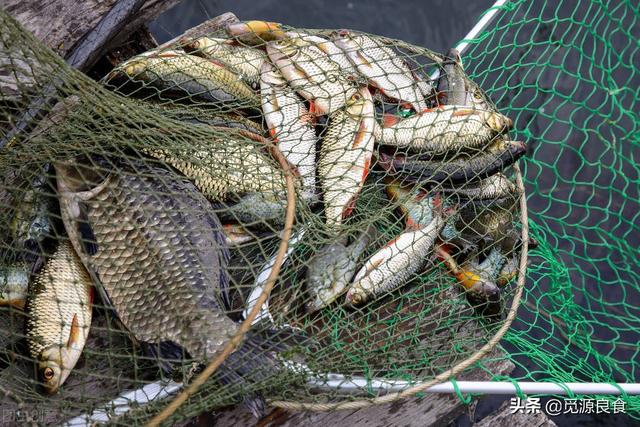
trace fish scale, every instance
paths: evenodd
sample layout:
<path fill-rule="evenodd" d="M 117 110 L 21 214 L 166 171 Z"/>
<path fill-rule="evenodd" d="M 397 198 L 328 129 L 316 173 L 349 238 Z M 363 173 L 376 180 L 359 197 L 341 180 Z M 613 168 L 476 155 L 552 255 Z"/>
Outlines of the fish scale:
<path fill-rule="evenodd" d="M 374 140 L 373 135 L 373 127 L 375 123 L 373 101 L 367 88 L 361 88 L 345 109 L 337 111 L 332 117 L 321 145 L 318 163 L 318 173 L 320 178 L 325 208 L 326 224 L 330 230 L 338 231 L 344 218 L 350 213 L 367 176 L 372 156 Z"/>
<path fill-rule="evenodd" d="M 95 273 L 122 322 L 138 340 L 149 342 L 172 341 L 186 349 L 194 357 L 202 359 L 212 358 L 237 330 L 237 325 L 220 310 L 227 254 L 222 244 L 224 240 L 218 220 L 208 209 L 209 203 L 190 182 L 165 170 L 136 163 L 135 169 L 139 176 L 121 172 L 110 174 L 101 184 L 86 192 L 72 192 L 73 182 L 68 168 L 56 165 L 61 202 L 62 216 L 74 246 L 89 270 Z M 88 251 L 78 230 L 78 225 L 83 223 L 89 226 L 98 249 L 94 252 Z M 73 212 L 81 212 L 80 218 Z M 79 203 L 77 210 L 73 203 Z"/>
<path fill-rule="evenodd" d="M 267 60 L 265 52 L 261 50 L 234 44 L 233 40 L 210 37 L 202 37 L 195 39 L 183 40 L 185 50 L 190 53 L 208 59 L 221 60 L 230 70 L 241 76 L 241 78 L 251 85 L 257 87 L 260 77 L 260 70 L 262 66 Z"/>
<path fill-rule="evenodd" d="M 430 252 L 440 231 L 444 225 L 444 217 L 440 214 L 434 214 L 433 218 L 429 224 L 417 230 L 410 230 L 403 233 L 369 258 L 356 275 L 346 297 L 346 303 L 360 306 L 374 297 L 393 290 L 405 283 L 425 266 L 429 259 L 426 255 Z"/>
<path fill-rule="evenodd" d="M 344 30 L 337 32 L 334 42 L 337 46 L 343 49 L 350 61 L 354 64 L 358 71 L 387 96 L 411 104 L 415 111 L 420 112 L 427 108 L 423 90 L 420 85 L 424 85 L 413 77 L 413 73 L 406 63 L 392 50 L 369 36 L 352 34 Z"/>
<path fill-rule="evenodd" d="M 488 111 L 476 110 L 463 106 L 447 105 L 417 114 L 386 127 L 376 126 L 376 138 L 381 144 L 439 154 L 462 149 L 479 148 L 487 144 L 497 135 L 511 126 L 511 121 L 499 113 Z"/>
<path fill-rule="evenodd" d="M 230 133 L 227 140 L 213 138 L 191 147 L 180 155 L 164 150 L 145 150 L 146 153 L 169 164 L 190 179 L 203 194 L 210 200 L 223 200 L 234 194 L 241 194 L 255 192 L 269 194 L 283 193 L 285 188 L 284 174 L 265 154 L 261 153 L 251 141 L 244 141 L 234 138 L 234 134 Z"/>
<path fill-rule="evenodd" d="M 358 89 L 353 81 L 343 72 L 338 64 L 327 57 L 323 51 L 311 43 L 300 38 L 289 38 L 268 43 L 266 47 L 269 58 L 276 65 L 292 87 L 307 100 L 313 103 L 313 112 L 320 115 L 331 114 L 343 107 Z"/>
<path fill-rule="evenodd" d="M 288 86 L 284 78 L 272 64 L 265 63 L 262 68 L 262 73 L 260 81 L 260 87 L 264 117 L 272 136 L 276 139 L 278 147 L 286 158 L 297 170 L 302 180 L 303 188 L 303 198 L 308 199 L 315 197 L 315 176 L 316 172 L 315 163 L 316 136 L 312 118 L 304 104 L 303 100 Z"/>
<path fill-rule="evenodd" d="M 91 301 L 92 297 L 92 285 L 91 278 L 68 241 L 61 241 L 56 250 L 44 263 L 42 267 L 31 278 L 27 300 L 27 310 L 29 314 L 26 323 L 26 336 L 30 355 L 39 365 L 39 370 L 41 375 L 44 368 L 55 364 L 62 372 L 62 376 L 50 384 L 44 377 L 44 384 L 49 392 L 54 392 L 65 380 L 79 358 L 89 333 L 92 315 Z M 72 330 L 77 335 L 72 338 Z"/>

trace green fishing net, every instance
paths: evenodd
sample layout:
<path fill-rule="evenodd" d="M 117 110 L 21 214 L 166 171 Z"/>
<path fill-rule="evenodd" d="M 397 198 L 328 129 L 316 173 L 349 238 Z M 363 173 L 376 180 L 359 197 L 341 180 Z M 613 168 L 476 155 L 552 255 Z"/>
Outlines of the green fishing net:
<path fill-rule="evenodd" d="M 502 341 L 517 369 L 512 378 L 521 381 L 638 383 L 639 303 L 640 299 L 638 252 L 640 218 L 638 212 L 640 170 L 638 166 L 639 132 L 638 107 L 640 11 L 635 2 L 540 2 L 514 1 L 501 6 L 495 21 L 472 41 L 463 58 L 470 74 L 505 113 L 515 121 L 515 135 L 529 143 L 529 153 L 523 162 L 531 235 L 540 242 L 540 247 L 530 252 L 524 298 L 516 320 Z M 637 396 L 621 395 L 628 413 L 637 418 L 640 402 Z M 607 396 L 612 402 L 619 396 Z"/>
<path fill-rule="evenodd" d="M 94 255 L 102 249 L 84 243 L 99 240 L 121 251 L 103 278 L 111 274 L 130 281 L 143 257 L 133 256 L 140 241 L 123 231 L 165 223 L 162 247 L 177 251 L 171 259 L 180 261 L 190 251 L 174 243 L 191 228 L 188 220 L 214 214 L 224 226 L 229 286 L 225 303 L 216 291 L 217 303 L 231 320 L 241 322 L 264 282 L 281 240 L 286 190 L 283 168 L 270 149 L 272 136 L 254 99 L 222 103 L 210 100 L 199 79 L 188 79 L 167 89 L 166 74 L 155 74 L 143 81 L 120 75 L 97 82 L 71 68 L 2 12 L 0 127 L 5 144 L 0 155 L 0 227 L 5 286 L 11 270 L 21 279 L 26 271 L 37 270 L 60 243 L 81 235 L 77 249 Z M 527 142 L 529 152 L 523 170 L 530 212 L 529 229 L 539 246 L 530 252 L 524 296 L 516 321 L 502 341 L 504 352 L 491 353 L 492 358 L 508 358 L 521 368 L 514 378 L 559 381 L 634 381 L 637 312 L 632 303 L 637 296 L 637 231 L 638 171 L 633 159 L 638 143 L 634 111 L 638 74 L 631 64 L 638 48 L 633 30 L 639 12 L 628 5 L 559 9 L 530 2 L 512 2 L 502 8 L 494 25 L 474 41 L 462 58 L 467 73 L 492 99 L 479 92 L 473 94 L 514 121 L 511 139 Z M 424 263 L 395 289 L 382 291 L 360 308 L 343 304 L 345 295 L 320 310 L 309 311 L 308 269 L 318 252 L 332 244 L 356 244 L 365 232 L 370 236 L 355 269 L 407 230 L 407 200 L 428 200 L 400 171 L 376 166 L 369 173 L 353 209 L 338 228 L 326 226 L 326 200 L 309 201 L 298 179 L 296 187 L 296 218 L 288 252 L 266 310 L 251 331 L 271 344 L 229 360 L 248 381 L 229 381 L 215 375 L 167 421 L 178 422 L 258 393 L 273 401 L 329 406 L 346 402 L 368 402 L 431 380 L 472 357 L 500 331 L 518 288 L 512 277 L 503 280 L 493 312 L 465 292 L 447 264 L 436 257 L 432 246 L 409 264 Z M 37 422 L 60 423 L 78 416 L 125 425 L 142 423 L 162 409 L 202 368 L 196 355 L 160 356 L 126 330 L 109 303 L 96 292 L 93 317 L 82 355 L 58 393 L 46 396 L 25 335 L 25 321 L 34 311 L 1 306 L 0 394 L 3 408 L 15 414 L 35 414 Z M 510 197 L 470 205 L 457 190 L 462 184 L 430 183 L 429 194 L 442 194 L 443 215 L 459 215 L 453 231 L 478 230 L 497 212 L 510 218 L 501 225 L 518 237 L 521 228 L 515 170 L 510 166 L 501 169 L 513 187 Z M 70 229 L 61 209 L 60 170 L 80 174 L 80 190 L 89 190 L 104 179 L 135 198 L 107 199 L 89 205 L 110 227 L 107 240 Z M 427 81 L 453 59 L 402 42 L 375 37 L 378 44 L 392 48 L 419 78 Z M 502 248 L 500 239 L 479 237 L 475 244 L 461 249 L 456 260 L 489 260 L 493 249 Z M 411 120 L 411 109 L 378 93 L 375 98 L 377 122 L 386 114 Z M 443 165 L 483 155 L 480 148 L 466 151 L 452 149 L 435 160 Z M 312 123 L 319 142 L 340 125 L 332 114 Z M 407 185 L 409 195 L 389 196 L 390 178 Z M 440 98 L 425 96 L 431 114 L 440 107 Z M 574 98 L 582 85 L 591 88 L 587 98 Z M 411 158 L 410 150 L 397 149 L 394 158 Z M 510 256 L 517 266 L 521 249 L 516 245 Z M 25 112 L 37 118 L 23 129 Z M 329 31 L 304 30 L 304 34 L 329 35 Z M 375 159 L 390 154 L 375 146 Z M 491 358 L 478 363 L 490 372 Z M 632 413 L 634 398 L 623 396 Z M 158 313 L 156 305 L 148 307 L 149 317 Z M 173 296 L 180 311 L 182 294 Z M 266 356 L 277 368 L 262 364 Z M 178 286 L 162 282 L 166 291 Z M 211 36 L 228 37 L 222 30 Z"/>

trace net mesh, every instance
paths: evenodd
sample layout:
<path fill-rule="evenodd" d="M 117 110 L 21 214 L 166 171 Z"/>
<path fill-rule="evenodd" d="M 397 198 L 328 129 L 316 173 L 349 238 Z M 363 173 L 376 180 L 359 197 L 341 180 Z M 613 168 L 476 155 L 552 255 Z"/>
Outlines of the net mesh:
<path fill-rule="evenodd" d="M 516 1 L 502 7 L 492 25 L 471 42 L 464 58 L 469 73 L 507 115 L 515 120 L 515 139 L 525 139 L 529 145 L 523 171 L 528 202 L 531 233 L 542 245 L 531 252 L 524 297 L 516 321 L 504 338 L 503 344 L 517 368 L 513 379 L 558 382 L 638 382 L 639 299 L 638 262 L 638 98 L 639 8 L 634 2 L 552 3 Z M 637 418 L 640 403 L 637 396 L 622 396 L 628 413 Z M 611 402 L 619 397 L 609 396 Z"/>
<path fill-rule="evenodd" d="M 498 333 L 516 290 L 514 279 L 520 259 L 519 195 L 511 165 L 523 152 L 518 139 L 529 143 L 524 175 L 529 197 L 531 231 L 539 245 L 530 255 L 524 309 L 503 342 L 525 378 L 559 381 L 633 381 L 636 344 L 633 298 L 637 298 L 637 233 L 637 168 L 633 82 L 639 78 L 631 63 L 638 46 L 629 32 L 639 13 L 629 5 L 576 8 L 567 20 L 560 10 L 517 1 L 504 7 L 494 28 L 475 40 L 463 59 L 468 78 L 454 54 L 442 55 L 398 41 L 353 33 L 269 27 L 260 37 L 246 31 L 232 39 L 223 29 L 198 44 L 191 38 L 126 61 L 97 82 L 75 71 L 2 12 L 2 127 L 5 145 L 0 156 L 3 301 L 14 299 L 14 305 L 0 307 L 3 325 L 0 388 L 4 408 L 24 411 L 46 404 L 43 422 L 60 422 L 98 409 L 110 413 L 113 424 L 141 424 L 167 404 L 168 399 L 137 398 L 132 410 L 118 415 L 104 404 L 128 391 L 145 386 L 186 384 L 234 333 L 264 282 L 282 235 L 286 193 L 284 171 L 276 159 L 279 150 L 296 169 L 296 220 L 286 260 L 261 318 L 221 369 L 168 420 L 174 422 L 241 400 L 255 409 L 257 394 L 279 401 L 330 404 L 372 399 L 436 377 L 471 357 Z M 80 348 L 82 355 L 56 394 L 46 395 L 47 374 L 38 345 L 48 340 L 67 349 Z M 573 99 L 582 84 L 593 89 L 588 99 Z M 89 274 L 55 279 L 72 266 Z M 26 110 L 37 113 L 30 126 L 20 127 Z M 57 350 L 52 353 L 67 364 L 75 356 Z M 17 307 L 29 283 L 26 311 Z M 604 29 L 584 25 L 596 16 Z M 612 58 L 607 66 L 596 66 L 595 58 Z M 624 396 L 630 410 L 635 410 L 633 397 Z M 509 116 L 516 131 L 508 138 Z M 57 258 L 63 267 L 46 269 Z M 384 73 L 366 72 L 377 65 Z"/>

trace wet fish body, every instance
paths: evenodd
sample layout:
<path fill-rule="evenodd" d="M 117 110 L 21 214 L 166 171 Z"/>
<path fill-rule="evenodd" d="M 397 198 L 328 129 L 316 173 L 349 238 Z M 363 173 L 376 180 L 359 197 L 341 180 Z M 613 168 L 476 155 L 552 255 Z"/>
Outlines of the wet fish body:
<path fill-rule="evenodd" d="M 502 173 L 499 172 L 475 183 L 465 185 L 455 188 L 442 187 L 442 192 L 446 194 L 449 193 L 459 198 L 476 199 L 497 199 L 516 195 L 517 191 L 515 184 L 511 181 Z"/>
<path fill-rule="evenodd" d="M 307 273 L 307 288 L 310 298 L 306 305 L 306 309 L 310 313 L 321 309 L 327 306 L 337 299 L 347 287 L 354 275 L 360 258 L 376 234 L 375 227 L 370 226 L 368 230 L 362 233 L 354 242 L 347 246 L 345 242 L 337 241 L 321 248 L 309 263 Z"/>
<path fill-rule="evenodd" d="M 358 196 L 369 171 L 374 144 L 373 129 L 375 121 L 372 98 L 367 88 L 361 88 L 350 100 L 345 109 L 338 111 L 332 116 L 321 145 L 318 164 L 318 173 L 322 190 L 325 210 L 326 224 L 330 230 L 337 231 L 346 217 L 353 211 Z"/>
<path fill-rule="evenodd" d="M 147 154 L 165 162 L 180 172 L 195 184 L 198 189 L 211 201 L 226 200 L 232 196 L 253 193 L 260 193 L 272 199 L 285 193 L 285 187 L 284 174 L 275 162 L 256 145 L 256 139 L 259 144 L 268 142 L 258 135 L 252 135 L 244 132 L 227 129 L 225 138 L 222 131 L 218 134 L 212 134 L 211 138 L 204 139 L 196 145 L 181 147 L 175 151 L 153 149 L 145 150 Z"/>
<path fill-rule="evenodd" d="M 456 49 L 449 49 L 446 60 L 443 65 L 442 72 L 438 80 L 437 89 L 439 101 L 445 105 L 459 105 L 472 107 L 475 109 L 488 111 L 492 109 L 483 94 L 478 85 L 471 80 L 465 73 L 463 65 L 459 53 Z"/>
<path fill-rule="evenodd" d="M 23 263 L 17 263 L 10 265 L 0 265 L 0 306 L 12 306 L 19 309 L 24 309 L 27 297 L 30 269 L 30 265 Z"/>
<path fill-rule="evenodd" d="M 81 355 L 88 336 L 91 323 L 93 290 L 91 278 L 69 242 L 62 241 L 53 255 L 48 258 L 40 270 L 35 273 L 29 286 L 30 290 L 27 305 L 28 315 L 26 333 L 30 356 L 37 362 L 40 379 L 47 393 L 55 393 L 65 381 Z"/>
<path fill-rule="evenodd" d="M 279 149 L 287 159 L 296 169 L 302 181 L 303 192 L 302 197 L 307 200 L 315 197 L 316 177 L 316 136 L 314 126 L 314 118 L 309 113 L 302 99 L 287 85 L 287 81 L 273 65 L 265 63 L 262 68 L 260 87 L 264 117 L 272 137 L 277 143 Z"/>
<path fill-rule="evenodd" d="M 432 251 L 436 239 L 445 223 L 445 219 L 441 212 L 432 211 L 430 215 L 431 219 L 427 225 L 416 224 L 417 229 L 409 229 L 388 243 L 365 262 L 364 266 L 358 271 L 346 296 L 347 305 L 359 306 L 384 293 L 389 292 L 403 285 L 415 274 L 424 268 L 430 258 L 425 255 Z M 433 207 L 435 202 L 432 198 L 424 198 L 421 203 L 427 203 Z"/>
<path fill-rule="evenodd" d="M 240 22 L 230 24 L 225 28 L 226 32 L 236 40 L 245 44 L 256 46 L 263 46 L 266 42 L 285 38 L 287 37 L 283 29 L 281 24 L 278 23 L 256 20 Z"/>
<path fill-rule="evenodd" d="M 409 158 L 403 155 L 390 156 L 382 152 L 380 156 L 380 164 L 391 173 L 402 175 L 404 180 L 411 182 L 420 182 L 445 183 L 449 185 L 455 185 L 463 183 L 471 183 L 485 179 L 495 174 L 509 166 L 526 154 L 526 144 L 516 141 L 497 141 L 484 151 L 474 155 L 445 160 L 424 160 Z"/>
<path fill-rule="evenodd" d="M 185 51 L 192 54 L 208 59 L 222 62 L 230 70 L 239 76 L 253 88 L 257 88 L 259 84 L 261 67 L 267 60 L 267 56 L 263 50 L 248 47 L 237 44 L 233 40 L 209 37 L 201 37 L 195 39 L 183 40 Z"/>
<path fill-rule="evenodd" d="M 267 43 L 267 54 L 272 62 L 287 80 L 291 87 L 311 103 L 311 112 L 317 115 L 331 114 L 343 107 L 358 90 L 355 83 L 343 72 L 338 64 L 329 58 L 319 47 L 314 44 L 299 38 L 288 38 Z"/>
<path fill-rule="evenodd" d="M 512 124 L 510 120 L 499 113 L 488 111 L 475 110 L 462 106 L 448 105 L 425 111 L 402 120 L 396 117 L 393 120 L 394 124 L 387 122 L 387 126 L 376 126 L 376 140 L 380 144 L 410 149 L 422 153 L 427 153 L 435 155 L 467 149 L 477 149 L 486 145 L 502 132 L 506 131 Z"/>
<path fill-rule="evenodd" d="M 97 176 L 89 183 L 81 166 L 56 164 L 56 170 L 62 217 L 70 239 L 88 270 L 95 274 L 105 292 L 106 299 L 114 308 L 125 327 L 140 341 L 155 343 L 171 341 L 183 347 L 195 358 L 206 359 L 213 356 L 238 328 L 220 309 L 226 286 L 226 262 L 228 254 L 223 242 L 222 226 L 215 215 L 210 212 L 209 203 L 190 182 L 166 170 L 135 162 L 128 165 L 119 165 L 118 172 L 102 171 L 106 176 Z"/>
<path fill-rule="evenodd" d="M 278 227 L 283 225 L 285 216 L 286 206 L 286 200 L 282 199 L 276 199 L 260 193 L 249 193 L 239 197 L 238 201 L 230 201 L 222 203 L 214 203 L 214 207 L 219 216 L 222 221 L 229 221 L 238 222 L 246 226 L 265 227 L 275 226 Z"/>
<path fill-rule="evenodd" d="M 349 59 L 345 52 L 332 41 L 326 38 L 299 32 L 290 31 L 285 34 L 290 38 L 298 38 L 313 45 L 322 51 L 328 58 L 339 66 L 343 73 L 354 78 L 359 75 L 359 74 L 356 68 Z"/>
<path fill-rule="evenodd" d="M 132 58 L 117 66 L 106 78 L 106 83 L 125 79 L 151 86 L 164 93 L 183 99 L 189 99 L 196 103 L 209 103 L 224 109 L 245 109 L 260 110 L 260 100 L 257 94 L 236 74 L 229 70 L 222 64 L 180 51 L 171 50 L 169 51 L 151 51 Z"/>
<path fill-rule="evenodd" d="M 343 30 L 338 32 L 334 40 L 335 44 L 341 48 L 360 73 L 364 76 L 377 88 L 387 96 L 408 103 L 418 112 L 422 111 L 428 107 L 423 94 L 411 70 L 403 59 L 390 48 L 369 36 L 361 34 L 354 34 Z"/>

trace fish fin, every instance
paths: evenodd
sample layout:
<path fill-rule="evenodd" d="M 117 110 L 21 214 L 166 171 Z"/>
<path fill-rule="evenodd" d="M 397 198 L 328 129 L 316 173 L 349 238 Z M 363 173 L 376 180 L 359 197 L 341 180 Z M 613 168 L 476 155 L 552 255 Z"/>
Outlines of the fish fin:
<path fill-rule="evenodd" d="M 407 216 L 405 221 L 406 229 L 409 231 L 416 231 L 422 229 L 424 226 L 411 218 L 410 216 Z"/>
<path fill-rule="evenodd" d="M 363 141 L 366 135 L 365 121 L 361 120 L 357 131 L 351 148 L 353 149 L 359 147 L 360 145 Z"/>
<path fill-rule="evenodd" d="M 326 112 L 320 108 L 316 102 L 314 101 L 309 101 L 309 114 L 313 115 L 314 116 L 321 116 L 326 114 Z"/>
<path fill-rule="evenodd" d="M 372 65 L 370 61 L 358 50 L 359 51 L 355 51 L 355 55 L 362 61 L 361 64 L 362 65 L 369 67 L 372 67 Z"/>
<path fill-rule="evenodd" d="M 269 128 L 269 134 L 274 142 L 275 143 L 277 144 L 279 142 L 277 136 L 277 132 L 275 128 Z"/>
<path fill-rule="evenodd" d="M 69 334 L 69 337 L 65 347 L 69 348 L 74 347 L 79 343 L 81 339 L 80 334 L 80 329 L 79 322 L 77 316 L 77 312 L 73 317 Z"/>
<path fill-rule="evenodd" d="M 95 295 L 95 290 L 93 286 L 90 287 L 89 298 L 89 302 L 90 306 L 93 306 Z"/>
<path fill-rule="evenodd" d="M 355 209 L 357 200 L 358 194 L 354 194 L 351 198 L 343 210 L 341 215 L 342 219 L 345 219 L 352 214 Z"/>
<path fill-rule="evenodd" d="M 384 114 L 383 115 L 383 127 L 390 127 L 395 125 L 400 122 L 400 117 L 397 116 L 393 114 L 386 113 Z"/>
<path fill-rule="evenodd" d="M 96 239 L 95 235 L 91 227 L 87 222 L 82 221 L 77 223 L 77 230 L 80 235 L 81 241 L 82 246 L 84 251 L 87 255 L 93 256 L 97 253 L 99 248 Z"/>
<path fill-rule="evenodd" d="M 477 113 L 477 111 L 472 109 L 461 109 L 453 112 L 452 115 L 454 117 L 458 117 L 472 115 Z"/>
<path fill-rule="evenodd" d="M 361 178 L 361 182 L 365 183 L 364 182 L 366 179 L 369 173 L 371 164 L 371 156 L 367 156 L 365 160 L 365 162 L 363 166 L 363 173 Z"/>

